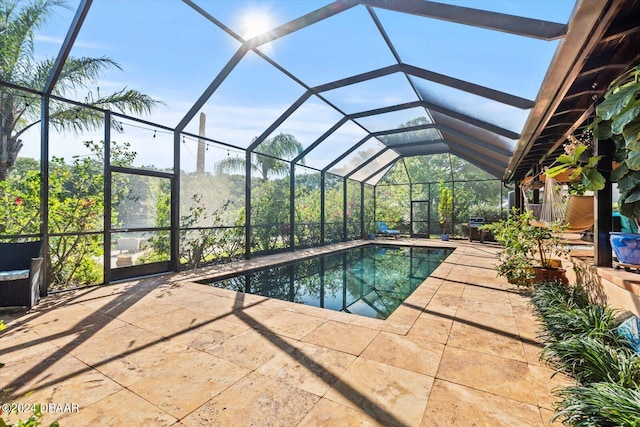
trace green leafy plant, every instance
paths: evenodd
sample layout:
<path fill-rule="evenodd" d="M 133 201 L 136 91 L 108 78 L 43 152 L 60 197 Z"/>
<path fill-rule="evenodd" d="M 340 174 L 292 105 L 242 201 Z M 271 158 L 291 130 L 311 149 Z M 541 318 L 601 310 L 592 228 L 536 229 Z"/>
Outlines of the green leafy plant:
<path fill-rule="evenodd" d="M 573 335 L 576 327 L 569 327 L 575 317 L 577 311 L 587 308 L 591 304 L 585 289 L 578 285 L 568 286 L 560 286 L 555 282 L 540 282 L 534 289 L 531 295 L 531 300 L 534 313 L 541 319 L 542 323 L 540 338 L 545 343 L 561 339 L 564 337 Z M 582 333 L 589 327 L 588 326 L 580 329 Z"/>
<path fill-rule="evenodd" d="M 219 208 L 213 211 L 208 211 L 202 201 L 202 195 L 194 194 L 191 198 L 192 202 L 186 214 L 181 216 L 180 245 L 179 255 L 181 264 L 189 268 L 195 268 L 218 261 L 232 259 L 238 257 L 242 248 L 244 228 L 238 226 L 213 229 L 210 225 L 222 223 L 231 202 L 227 201 Z M 145 263 L 154 262 L 169 259 L 170 241 L 168 232 L 162 231 L 155 234 L 149 238 L 149 250 L 139 256 L 136 262 Z M 157 200 L 157 211 L 156 226 L 163 227 L 169 223 L 170 213 L 170 193 L 159 188 L 160 196 Z"/>
<path fill-rule="evenodd" d="M 565 153 L 559 156 L 551 167 L 544 172 L 549 177 L 554 178 L 565 172 L 570 172 L 568 178 L 570 179 L 569 188 L 571 194 L 584 195 L 586 191 L 595 191 L 603 189 L 606 181 L 604 177 L 597 167 L 598 163 L 602 156 L 589 156 L 591 148 L 592 134 L 587 132 L 579 139 L 573 135 L 568 136 L 568 143 L 564 145 Z"/>
<path fill-rule="evenodd" d="M 636 388 L 630 388 L 611 382 L 592 383 L 587 386 L 573 386 L 560 389 L 557 393 L 561 400 L 556 407 L 556 414 L 553 421 L 560 420 L 566 425 L 579 426 L 617 427 L 621 426 L 628 427 L 637 427 L 640 423 L 640 391 Z"/>
<path fill-rule="evenodd" d="M 640 357 L 630 348 L 628 340 L 617 333 L 616 311 L 608 307 L 590 302 L 585 290 L 579 286 L 567 286 L 556 283 L 540 283 L 533 291 L 531 300 L 536 314 L 541 321 L 542 335 L 545 346 L 540 357 L 559 371 L 571 375 L 579 384 L 559 389 L 554 393 L 562 399 L 556 406 L 555 420 L 561 420 L 565 425 L 586 426 L 640 426 Z"/>
<path fill-rule="evenodd" d="M 289 173 L 290 167 L 289 163 L 278 159 L 292 159 L 299 155 L 303 150 L 303 145 L 291 134 L 280 133 L 272 138 L 264 140 L 259 146 L 258 152 L 252 154 L 250 166 L 252 172 L 258 175 L 264 183 L 271 176 L 285 176 Z M 215 168 L 217 173 L 224 173 L 239 172 L 244 174 L 246 169 L 246 157 L 232 157 L 230 156 L 216 163 Z M 301 159 L 300 164 L 304 164 L 304 159 Z M 255 137 L 252 142 L 256 141 Z"/>
<path fill-rule="evenodd" d="M 452 191 L 449 187 L 445 185 L 443 180 L 441 179 L 439 183 L 438 192 L 439 190 L 438 213 L 438 218 L 441 225 L 443 234 L 448 234 L 449 230 L 449 222 L 451 219 L 453 212 L 453 195 Z"/>
<path fill-rule="evenodd" d="M 34 35 L 55 13 L 56 9 L 68 6 L 64 0 L 31 0 L 22 2 L 10 1 L 0 1 L 0 11 L 3 17 L 3 29 L 0 33 L 0 80 L 28 88 L 43 89 L 48 78 L 56 62 L 54 58 L 41 58 L 34 54 Z M 23 133 L 41 121 L 39 96 L 26 93 L 7 87 L 1 87 L 0 92 L 0 140 L 7 141 L 0 146 L 0 181 L 6 180 L 23 145 L 21 138 Z M 109 69 L 120 69 L 120 65 L 108 57 L 94 58 L 85 57 L 81 58 L 68 57 L 53 89 L 53 94 L 62 97 L 81 89 L 88 90 L 90 85 Z M 50 105 L 50 125 L 59 130 L 71 130 L 75 132 L 98 129 L 104 124 L 104 117 L 101 111 L 53 101 Z M 84 103 L 102 109 L 111 109 L 125 113 L 149 113 L 155 106 L 163 104 L 146 95 L 134 90 L 124 88 L 113 93 L 105 94 L 88 92 Z M 118 129 L 114 120 L 114 130 Z"/>
<path fill-rule="evenodd" d="M 492 232 L 497 242 L 504 247 L 498 254 L 498 261 L 496 268 L 499 276 L 506 277 L 509 282 L 520 286 L 528 286 L 529 282 L 534 276 L 532 268 L 533 264 L 530 255 L 533 249 L 533 242 L 528 239 L 524 239 L 522 233 L 523 228 L 528 227 L 528 222 L 531 217 L 528 213 L 520 214 L 514 209 L 505 220 L 483 225 L 478 229 Z"/>
<path fill-rule="evenodd" d="M 50 289 L 60 289 L 96 283 L 102 279 L 102 265 L 96 260 L 103 252 L 101 236 L 97 233 L 104 227 L 104 189 L 103 158 L 104 148 L 102 142 L 85 141 L 83 145 L 89 149 L 90 155 L 74 158 L 71 163 L 60 157 L 53 157 L 49 163 L 49 232 L 53 235 L 50 240 L 47 264 L 50 280 Z M 13 172 L 6 181 L 0 181 L 0 218 L 5 219 L 3 233 L 14 235 L 39 233 L 40 176 L 38 163 L 24 159 L 19 159 Z M 130 166 L 136 155 L 129 144 L 111 141 L 112 163 L 121 166 Z M 117 206 L 127 196 L 128 178 L 119 176 L 114 178 L 112 197 L 112 219 L 115 223 L 118 218 Z"/>
<path fill-rule="evenodd" d="M 533 268 L 537 266 L 547 269 L 554 269 L 552 259 L 566 253 L 558 235 L 565 228 L 561 225 L 556 223 L 550 224 L 544 228 L 532 225 L 533 215 L 528 212 L 519 213 L 514 208 L 506 220 L 483 225 L 480 229 L 492 232 L 496 241 L 505 248 L 499 252 L 498 257 L 499 262 L 496 266 L 499 275 L 505 277 L 512 283 L 522 286 L 529 286 L 535 275 Z"/>
<path fill-rule="evenodd" d="M 619 166 L 611 172 L 611 180 L 618 183 L 618 188 L 620 192 L 619 209 L 622 215 L 632 218 L 640 218 L 640 64 L 628 70 L 618 78 L 612 82 L 604 96 L 604 100 L 596 107 L 596 119 L 592 125 L 594 136 L 601 140 L 612 140 L 615 144 L 614 161 L 620 162 Z"/>
<path fill-rule="evenodd" d="M 640 358 L 636 357 L 631 350 L 622 346 L 608 345 L 597 337 L 578 335 L 549 343 L 543 350 L 541 358 L 556 367 L 557 371 L 563 372 L 570 375 L 583 385 L 604 381 L 616 383 L 626 387 L 636 387 L 640 380 Z"/>

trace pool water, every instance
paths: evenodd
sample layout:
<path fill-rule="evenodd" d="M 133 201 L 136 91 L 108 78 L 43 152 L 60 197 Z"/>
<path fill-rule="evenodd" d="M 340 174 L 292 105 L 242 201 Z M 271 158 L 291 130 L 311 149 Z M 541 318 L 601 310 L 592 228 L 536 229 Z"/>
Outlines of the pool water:
<path fill-rule="evenodd" d="M 204 280 L 199 283 L 235 291 L 249 293 L 373 318 L 386 319 L 444 260 L 454 250 L 446 249 L 403 247 L 372 244 L 264 269 L 252 271 L 218 281 Z"/>

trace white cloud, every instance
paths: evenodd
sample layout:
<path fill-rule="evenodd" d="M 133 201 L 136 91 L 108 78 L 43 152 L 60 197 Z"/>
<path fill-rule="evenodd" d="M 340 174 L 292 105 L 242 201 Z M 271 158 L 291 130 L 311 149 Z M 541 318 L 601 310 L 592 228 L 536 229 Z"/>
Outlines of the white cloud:
<path fill-rule="evenodd" d="M 37 43 L 53 44 L 61 47 L 64 41 L 64 38 L 48 36 L 39 34 L 34 36 L 34 41 Z M 76 40 L 73 47 L 92 49 L 100 49 L 104 47 L 99 44 L 83 41 Z"/>

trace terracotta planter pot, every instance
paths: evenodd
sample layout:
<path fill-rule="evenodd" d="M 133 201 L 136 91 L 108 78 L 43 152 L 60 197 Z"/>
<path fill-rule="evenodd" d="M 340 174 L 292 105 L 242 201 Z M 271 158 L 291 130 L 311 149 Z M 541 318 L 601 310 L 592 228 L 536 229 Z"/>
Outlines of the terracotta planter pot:
<path fill-rule="evenodd" d="M 118 257 L 116 260 L 116 266 L 119 267 L 129 266 L 133 265 L 133 262 L 131 257 Z"/>
<path fill-rule="evenodd" d="M 531 279 L 531 283 L 534 284 L 544 282 L 561 282 L 568 286 L 569 281 L 566 275 L 566 270 L 562 268 L 551 268 L 533 267 L 535 277 Z"/>
<path fill-rule="evenodd" d="M 577 169 L 573 168 L 570 168 L 552 178 L 557 182 L 562 183 L 576 182 L 581 180 L 581 178 L 580 177 L 572 179 L 571 180 L 570 175 Z M 546 179 L 546 175 L 542 174 L 540 178 L 540 179 L 543 183 Z"/>
<path fill-rule="evenodd" d="M 550 258 L 549 263 L 552 268 L 561 268 L 562 266 L 562 260 L 560 259 L 551 259 Z"/>

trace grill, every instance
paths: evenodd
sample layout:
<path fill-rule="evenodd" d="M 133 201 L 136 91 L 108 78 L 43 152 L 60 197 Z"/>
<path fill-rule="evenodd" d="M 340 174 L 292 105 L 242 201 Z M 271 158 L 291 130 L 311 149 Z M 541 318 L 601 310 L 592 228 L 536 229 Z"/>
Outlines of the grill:
<path fill-rule="evenodd" d="M 468 222 L 469 230 L 469 241 L 477 240 L 483 243 L 485 235 L 486 232 L 481 231 L 477 228 L 485 223 L 485 219 L 482 217 L 470 217 Z"/>
<path fill-rule="evenodd" d="M 469 227 L 477 227 L 484 224 L 485 223 L 485 219 L 482 217 L 470 217 L 469 220 Z"/>

